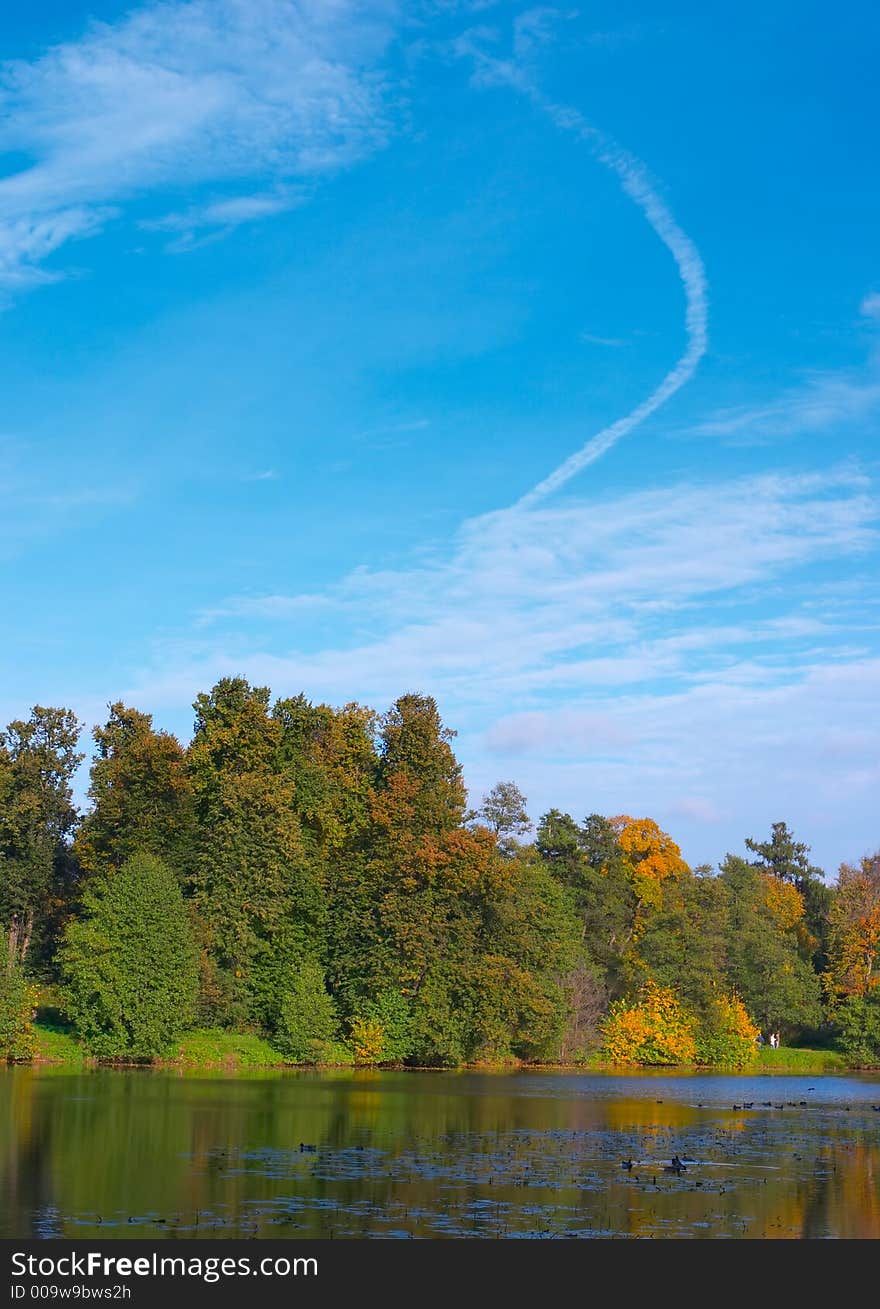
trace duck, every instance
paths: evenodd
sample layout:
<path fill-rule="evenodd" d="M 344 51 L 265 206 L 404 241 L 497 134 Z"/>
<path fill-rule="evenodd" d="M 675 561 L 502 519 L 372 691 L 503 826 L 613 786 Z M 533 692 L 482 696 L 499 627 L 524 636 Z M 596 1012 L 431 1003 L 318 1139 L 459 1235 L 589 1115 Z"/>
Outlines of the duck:
<path fill-rule="evenodd" d="M 621 1160 L 621 1167 L 625 1170 L 629 1172 L 634 1168 L 634 1163 L 631 1159 Z"/>

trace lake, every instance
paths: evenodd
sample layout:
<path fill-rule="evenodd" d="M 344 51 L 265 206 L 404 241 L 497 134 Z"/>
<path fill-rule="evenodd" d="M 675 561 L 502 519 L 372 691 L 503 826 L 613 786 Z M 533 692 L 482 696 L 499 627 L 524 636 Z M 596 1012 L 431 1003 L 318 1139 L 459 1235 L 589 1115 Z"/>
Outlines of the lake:
<path fill-rule="evenodd" d="M 183 1076 L 168 1072 L 12 1068 L 0 1070 L 0 1235 L 7 1237 L 458 1237 L 880 1237 L 880 1110 L 880 1076 L 830 1076 L 608 1075 L 559 1072 L 433 1072 L 355 1071 Z M 667 1172 L 675 1155 L 684 1163 L 684 1172 Z"/>

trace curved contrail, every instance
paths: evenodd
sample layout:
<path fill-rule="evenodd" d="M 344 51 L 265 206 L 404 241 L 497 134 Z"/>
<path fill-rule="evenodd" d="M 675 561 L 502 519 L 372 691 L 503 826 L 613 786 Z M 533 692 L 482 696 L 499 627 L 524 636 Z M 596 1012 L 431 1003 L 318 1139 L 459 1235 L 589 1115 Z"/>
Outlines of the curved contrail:
<path fill-rule="evenodd" d="M 708 336 L 707 280 L 702 259 L 694 243 L 680 226 L 651 183 L 643 163 L 589 123 L 576 111 L 547 101 L 536 89 L 519 83 L 520 88 L 564 130 L 571 131 L 590 144 L 598 160 L 616 174 L 624 191 L 642 211 L 653 229 L 675 259 L 685 292 L 687 344 L 684 353 L 652 393 L 629 413 L 603 429 L 516 502 L 513 508 L 528 508 L 558 489 L 584 468 L 592 463 L 659 408 L 692 377 L 706 349 Z"/>

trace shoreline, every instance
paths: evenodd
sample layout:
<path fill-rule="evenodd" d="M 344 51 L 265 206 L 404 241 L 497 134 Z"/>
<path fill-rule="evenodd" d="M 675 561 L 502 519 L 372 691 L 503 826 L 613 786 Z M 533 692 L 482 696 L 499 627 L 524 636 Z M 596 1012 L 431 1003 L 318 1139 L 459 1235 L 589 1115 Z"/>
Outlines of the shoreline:
<path fill-rule="evenodd" d="M 880 1071 L 880 1065 L 852 1066 L 838 1051 L 789 1047 L 760 1049 L 754 1062 L 742 1068 L 688 1064 L 644 1065 L 614 1063 L 596 1056 L 579 1061 L 536 1063 L 512 1059 L 467 1063 L 454 1068 L 397 1064 L 366 1065 L 342 1060 L 308 1063 L 287 1061 L 262 1039 L 246 1034 L 212 1032 L 210 1043 L 199 1032 L 189 1049 L 186 1037 L 182 1039 L 180 1052 L 175 1057 L 138 1061 L 103 1060 L 89 1055 L 69 1032 L 37 1024 L 37 1051 L 32 1060 L 21 1061 L 18 1066 L 48 1069 L 175 1072 L 179 1074 L 220 1073 L 244 1077 L 270 1074 L 340 1072 L 361 1073 L 371 1071 L 487 1073 L 537 1072 L 579 1074 L 649 1075 L 660 1074 L 747 1076 L 780 1074 L 828 1075 Z"/>

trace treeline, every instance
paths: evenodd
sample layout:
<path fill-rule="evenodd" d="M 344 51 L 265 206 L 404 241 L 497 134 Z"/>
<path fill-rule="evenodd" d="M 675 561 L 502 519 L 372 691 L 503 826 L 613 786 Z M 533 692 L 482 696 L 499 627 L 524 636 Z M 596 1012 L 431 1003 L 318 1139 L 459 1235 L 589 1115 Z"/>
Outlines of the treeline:
<path fill-rule="evenodd" d="M 579 1061 L 596 1055 L 637 1063 L 743 1064 L 755 1057 L 759 1032 L 838 1045 L 859 1063 L 880 1062 L 880 996 L 873 967 L 880 931 L 880 854 L 843 869 L 832 889 L 782 822 L 765 841 L 747 840 L 747 857 L 728 855 L 716 870 L 688 868 L 676 843 L 650 819 L 590 815 L 582 821 L 553 809 L 533 829 L 517 786 L 502 782 L 471 811 L 451 741 L 431 697 L 404 694 L 383 716 L 354 703 L 337 710 L 299 697 L 271 701 L 269 690 L 229 677 L 195 700 L 195 732 L 187 748 L 139 711 L 114 703 L 105 724 L 95 729 L 88 810 L 80 817 L 72 801 L 72 779 L 81 762 L 81 728 L 71 711 L 39 707 L 0 734 L 0 918 L 5 936 L 5 962 L 0 974 L 0 1054 L 25 1059 L 34 1052 L 33 1012 L 50 997 L 90 1053 L 103 1058 L 145 1059 L 172 1054 L 183 1031 L 197 1027 L 261 1033 L 291 1062 L 403 1062 L 439 1066 L 506 1059 Z"/>

